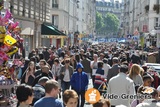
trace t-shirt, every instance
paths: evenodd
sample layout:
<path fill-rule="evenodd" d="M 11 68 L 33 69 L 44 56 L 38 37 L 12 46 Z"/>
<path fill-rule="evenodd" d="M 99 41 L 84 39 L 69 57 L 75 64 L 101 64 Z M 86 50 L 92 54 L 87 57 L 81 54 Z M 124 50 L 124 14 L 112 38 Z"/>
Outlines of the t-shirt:
<path fill-rule="evenodd" d="M 96 62 L 94 63 L 94 61 L 91 61 L 90 67 L 91 65 L 92 67 L 93 62 L 94 64 L 93 67 L 92 72 L 93 77 L 95 75 L 98 68 L 98 62 Z"/>
<path fill-rule="evenodd" d="M 68 82 L 70 82 L 70 77 L 69 70 L 67 68 L 64 75 L 63 81 Z"/>
<path fill-rule="evenodd" d="M 59 100 L 52 97 L 44 97 L 42 98 L 35 103 L 34 106 L 35 107 L 63 107 L 63 103 Z"/>

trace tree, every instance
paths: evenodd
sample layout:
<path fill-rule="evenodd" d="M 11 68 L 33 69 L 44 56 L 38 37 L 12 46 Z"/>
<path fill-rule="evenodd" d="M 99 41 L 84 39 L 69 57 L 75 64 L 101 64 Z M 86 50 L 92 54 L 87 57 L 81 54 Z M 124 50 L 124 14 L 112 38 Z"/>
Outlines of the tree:
<path fill-rule="evenodd" d="M 101 28 L 103 28 L 104 24 L 103 18 L 101 13 L 97 12 L 96 13 L 96 30 L 99 31 L 100 31 Z"/>
<path fill-rule="evenodd" d="M 114 33 L 118 31 L 119 25 L 120 23 L 118 18 L 115 14 L 109 13 L 108 12 L 104 18 L 104 24 L 105 24 L 103 28 L 103 30 L 104 30 L 108 33 L 110 33 L 113 32 L 111 33 L 115 32 Z"/>

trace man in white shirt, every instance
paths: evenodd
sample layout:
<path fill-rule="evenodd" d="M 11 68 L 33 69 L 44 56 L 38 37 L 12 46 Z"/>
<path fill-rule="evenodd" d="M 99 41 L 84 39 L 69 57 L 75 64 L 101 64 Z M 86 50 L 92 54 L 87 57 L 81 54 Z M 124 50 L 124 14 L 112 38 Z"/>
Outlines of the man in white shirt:
<path fill-rule="evenodd" d="M 126 106 L 129 107 L 130 107 L 130 103 L 131 103 L 133 99 L 128 99 L 130 98 L 129 96 L 131 95 L 135 95 L 135 88 L 133 80 L 132 80 L 128 77 L 127 77 L 128 67 L 127 65 L 121 65 L 119 74 L 113 77 L 109 80 L 107 92 L 108 96 L 108 99 L 111 101 L 111 107 L 114 107 L 118 105 L 122 105 L 121 104 Z M 111 98 L 112 97 L 109 97 L 111 95 L 115 96 Z M 127 95 L 129 95 L 128 98 Z"/>

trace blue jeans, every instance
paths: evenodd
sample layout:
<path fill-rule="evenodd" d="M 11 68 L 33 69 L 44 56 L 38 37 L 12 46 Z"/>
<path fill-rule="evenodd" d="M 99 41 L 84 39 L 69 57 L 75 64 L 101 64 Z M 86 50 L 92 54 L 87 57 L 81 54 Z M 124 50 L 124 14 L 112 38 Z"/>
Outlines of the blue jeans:
<path fill-rule="evenodd" d="M 63 92 L 68 89 L 70 88 L 70 82 L 68 82 L 62 81 L 61 84 L 62 88 L 62 92 Z"/>

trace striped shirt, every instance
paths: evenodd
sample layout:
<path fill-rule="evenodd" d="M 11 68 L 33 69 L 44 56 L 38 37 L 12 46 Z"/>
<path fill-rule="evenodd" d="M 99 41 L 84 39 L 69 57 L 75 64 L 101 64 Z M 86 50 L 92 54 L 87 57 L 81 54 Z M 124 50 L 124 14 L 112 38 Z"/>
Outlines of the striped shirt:
<path fill-rule="evenodd" d="M 98 68 L 95 75 L 95 82 L 93 83 L 98 84 L 102 84 L 105 78 L 104 74 L 104 70 L 102 68 Z"/>

